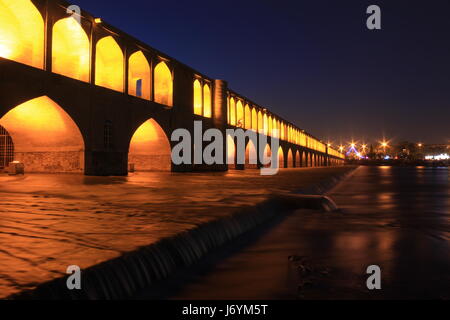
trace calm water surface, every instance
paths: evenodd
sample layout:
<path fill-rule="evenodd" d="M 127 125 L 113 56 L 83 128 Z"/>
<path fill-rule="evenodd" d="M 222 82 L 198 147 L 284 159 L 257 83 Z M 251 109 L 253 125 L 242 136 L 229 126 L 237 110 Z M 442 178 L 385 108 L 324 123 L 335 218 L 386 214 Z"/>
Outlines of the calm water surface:
<path fill-rule="evenodd" d="M 350 178 L 329 194 L 343 211 L 329 214 L 311 211 L 297 211 L 239 252 L 205 265 L 201 272 L 184 279 L 184 285 L 174 285 L 174 290 L 166 297 L 177 299 L 344 299 L 450 299 L 450 185 L 448 168 L 359 167 Z M 382 271 L 382 290 L 374 292 L 366 288 L 366 268 L 371 265 L 379 265 Z M 300 260 L 295 263 L 288 261 L 288 256 L 298 256 Z"/>

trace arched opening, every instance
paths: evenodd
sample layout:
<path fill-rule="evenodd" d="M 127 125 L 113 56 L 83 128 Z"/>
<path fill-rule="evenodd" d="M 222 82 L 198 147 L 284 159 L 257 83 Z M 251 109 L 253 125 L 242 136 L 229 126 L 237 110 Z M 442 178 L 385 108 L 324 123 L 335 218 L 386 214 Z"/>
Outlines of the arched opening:
<path fill-rule="evenodd" d="M 263 131 L 265 135 L 268 135 L 268 118 L 267 114 L 264 114 L 263 119 Z"/>
<path fill-rule="evenodd" d="M 85 82 L 89 82 L 90 62 L 90 44 L 88 36 L 79 23 L 73 18 L 72 17 L 59 20 L 54 24 L 53 29 L 52 54 L 52 72 Z"/>
<path fill-rule="evenodd" d="M 83 172 L 84 166 L 84 140 L 78 127 L 68 114 L 56 103 L 46 96 L 33 99 L 14 108 L 0 119 L 0 125 L 4 127 L 9 133 L 14 144 L 14 160 L 24 163 L 26 172 L 39 173 L 79 173 Z"/>
<path fill-rule="evenodd" d="M 162 61 L 155 67 L 154 74 L 154 88 L 155 102 L 168 106 L 173 107 L 173 81 L 172 74 L 169 68 L 166 63 Z"/>
<path fill-rule="evenodd" d="M 238 100 L 236 108 L 237 109 L 236 112 L 237 119 L 236 120 L 236 126 L 240 128 L 244 128 L 244 120 L 245 122 L 244 115 L 244 108 L 242 102 L 239 100 Z"/>
<path fill-rule="evenodd" d="M 272 163 L 272 152 L 271 148 L 269 144 L 268 143 L 264 149 L 262 156 L 264 167 L 268 168 L 271 167 Z"/>
<path fill-rule="evenodd" d="M 203 88 L 203 104 L 204 102 L 203 109 L 203 116 L 207 118 L 211 118 L 212 116 L 212 103 L 211 90 L 209 85 L 207 84 L 205 84 Z"/>
<path fill-rule="evenodd" d="M 307 156 L 305 152 L 302 152 L 302 161 L 301 159 L 302 163 L 302 167 L 308 167 Z"/>
<path fill-rule="evenodd" d="M 128 94 L 134 96 L 147 100 L 150 100 L 151 94 L 150 95 L 151 81 L 151 71 L 150 66 L 145 56 L 142 51 L 137 51 L 130 56 L 129 61 L 129 66 L 128 83 L 129 81 L 128 90 Z"/>
<path fill-rule="evenodd" d="M 295 161 L 295 166 L 296 168 L 300 168 L 302 167 L 302 163 L 301 156 L 299 151 L 296 152 Z"/>
<path fill-rule="evenodd" d="M 234 98 L 231 98 L 230 101 L 230 125 L 236 126 L 236 106 Z"/>
<path fill-rule="evenodd" d="M 202 89 L 200 81 L 197 78 L 194 82 L 194 114 L 201 116 L 203 115 L 202 98 Z"/>
<path fill-rule="evenodd" d="M 252 130 L 256 132 L 258 131 L 258 117 L 257 112 L 255 108 L 253 108 L 252 111 Z"/>
<path fill-rule="evenodd" d="M 235 169 L 236 167 L 236 147 L 235 142 L 233 137 L 229 135 L 227 135 L 227 160 L 228 168 L 231 169 Z"/>
<path fill-rule="evenodd" d="M 278 152 L 278 167 L 281 168 L 285 168 L 284 155 L 284 153 L 282 147 L 279 147 Z"/>
<path fill-rule="evenodd" d="M 268 134 L 269 136 L 273 136 L 273 121 L 271 116 L 269 116 L 268 119 Z"/>
<path fill-rule="evenodd" d="M 249 141 L 246 148 L 246 159 L 245 168 L 252 169 L 257 169 L 258 167 L 258 159 L 257 150 L 255 145 L 252 140 L 249 140 Z"/>
<path fill-rule="evenodd" d="M 124 59 L 122 50 L 116 41 L 112 36 L 107 36 L 98 41 L 96 48 L 95 80 L 96 85 L 111 89 L 116 91 L 123 92 L 124 90 Z"/>
<path fill-rule="evenodd" d="M 39 11 L 30 0 L 0 0 L 0 57 L 12 60 L 38 68 L 43 69 L 44 63 L 44 21 Z"/>
<path fill-rule="evenodd" d="M 259 111 L 258 114 L 258 132 L 262 134 L 264 133 L 264 129 L 263 116 L 261 111 Z"/>
<path fill-rule="evenodd" d="M 248 130 L 252 129 L 252 113 L 250 108 L 249 105 L 246 105 L 245 108 L 245 129 L 249 129 Z"/>
<path fill-rule="evenodd" d="M 8 166 L 14 159 L 14 145 L 12 139 L 12 138 L 9 133 L 4 127 L 0 125 L 0 170 L 2 170 Z"/>
<path fill-rule="evenodd" d="M 130 142 L 128 160 L 129 164 L 129 168 L 134 169 L 133 171 L 170 171 L 172 162 L 171 159 L 171 147 L 168 139 L 164 131 L 155 120 L 149 119 L 140 126 L 135 132 Z"/>
<path fill-rule="evenodd" d="M 290 148 L 288 152 L 287 167 L 290 168 L 294 168 L 295 166 L 294 160 L 293 153 L 291 149 Z"/>

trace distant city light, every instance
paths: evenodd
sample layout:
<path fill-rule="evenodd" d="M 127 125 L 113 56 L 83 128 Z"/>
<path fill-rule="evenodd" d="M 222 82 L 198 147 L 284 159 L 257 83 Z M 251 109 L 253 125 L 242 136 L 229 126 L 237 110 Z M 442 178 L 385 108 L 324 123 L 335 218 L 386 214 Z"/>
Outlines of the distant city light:
<path fill-rule="evenodd" d="M 438 155 L 429 155 L 424 158 L 427 160 L 435 160 L 439 161 L 446 160 L 450 160 L 450 155 L 448 154 L 442 154 Z"/>

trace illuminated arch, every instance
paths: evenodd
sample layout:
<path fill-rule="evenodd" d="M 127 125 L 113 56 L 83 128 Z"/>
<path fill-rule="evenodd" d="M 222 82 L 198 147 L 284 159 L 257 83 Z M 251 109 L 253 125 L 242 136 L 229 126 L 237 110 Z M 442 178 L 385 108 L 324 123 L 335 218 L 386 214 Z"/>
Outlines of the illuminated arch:
<path fill-rule="evenodd" d="M 285 168 L 284 155 L 284 153 L 282 147 L 280 146 L 278 150 L 278 167 L 281 168 Z"/>
<path fill-rule="evenodd" d="M 171 147 L 168 139 L 164 131 L 154 119 L 149 119 L 142 124 L 134 133 L 130 142 L 128 158 L 129 164 L 137 171 L 171 171 Z"/>
<path fill-rule="evenodd" d="M 116 41 L 112 36 L 107 36 L 98 41 L 96 48 L 95 80 L 96 85 L 111 89 L 116 91 L 123 92 L 124 90 L 124 58 L 122 50 Z"/>
<path fill-rule="evenodd" d="M 256 147 L 252 140 L 249 140 L 249 141 L 246 148 L 246 160 L 245 167 L 251 169 L 256 169 L 258 166 L 258 156 Z"/>
<path fill-rule="evenodd" d="M 273 130 L 272 132 L 273 126 L 273 121 L 271 116 L 269 116 L 268 119 L 268 135 L 271 136 L 273 135 Z"/>
<path fill-rule="evenodd" d="M 53 27 L 52 54 L 52 72 L 59 74 L 85 82 L 89 82 L 90 64 L 90 42 L 86 33 L 76 19 L 69 17 L 56 22 Z"/>
<path fill-rule="evenodd" d="M 26 172 L 83 172 L 84 166 L 84 139 L 78 127 L 69 115 L 56 103 L 45 95 L 28 101 L 12 109 L 0 119 L 0 125 L 4 127 L 8 131 L 12 138 L 15 148 L 15 159 L 24 163 Z"/>
<path fill-rule="evenodd" d="M 236 147 L 235 142 L 233 137 L 229 135 L 227 135 L 227 161 L 228 167 L 229 169 L 233 169 L 236 168 Z"/>
<path fill-rule="evenodd" d="M 134 96 L 142 98 L 146 100 L 150 100 L 151 94 L 150 90 L 151 86 L 151 71 L 150 66 L 147 59 L 142 51 L 138 51 L 129 56 L 128 79 L 128 94 Z"/>
<path fill-rule="evenodd" d="M 245 129 L 252 129 L 252 113 L 250 108 L 248 104 L 245 107 Z"/>
<path fill-rule="evenodd" d="M 211 90 L 209 85 L 207 84 L 205 84 L 203 88 L 203 108 L 204 108 L 203 112 L 203 116 L 207 118 L 211 118 L 212 116 L 212 103 Z"/>
<path fill-rule="evenodd" d="M 295 162 L 294 164 L 295 159 L 294 159 L 292 150 L 290 149 L 289 148 L 287 159 L 287 168 L 294 168 L 295 166 Z"/>
<path fill-rule="evenodd" d="M 173 81 L 172 74 L 169 68 L 166 63 L 162 61 L 155 67 L 154 74 L 154 86 L 155 102 L 172 107 L 173 105 Z"/>
<path fill-rule="evenodd" d="M 234 98 L 230 98 L 230 125 L 236 126 L 236 106 Z"/>
<path fill-rule="evenodd" d="M 227 96 L 227 123 L 230 124 L 230 98 L 231 97 Z"/>
<path fill-rule="evenodd" d="M 258 114 L 258 132 L 262 134 L 264 133 L 264 127 L 263 116 L 261 111 L 259 111 Z"/>
<path fill-rule="evenodd" d="M 202 116 L 203 115 L 202 96 L 202 89 L 200 81 L 197 78 L 194 82 L 194 114 Z"/>
<path fill-rule="evenodd" d="M 263 161 L 264 167 L 270 167 L 272 162 L 272 152 L 271 148 L 269 144 L 267 144 L 264 149 L 263 152 L 262 157 L 261 157 Z"/>
<path fill-rule="evenodd" d="M 278 129 L 277 126 L 277 121 L 275 117 L 273 118 L 272 129 L 272 136 L 277 137 L 279 137 L 279 133 L 275 131 Z"/>
<path fill-rule="evenodd" d="M 281 140 L 285 140 L 285 128 L 284 123 L 281 122 L 280 127 L 280 138 Z"/>
<path fill-rule="evenodd" d="M 243 128 L 244 128 L 244 121 L 245 123 L 244 114 L 244 108 L 241 100 L 238 100 L 236 107 L 236 126 Z"/>
<path fill-rule="evenodd" d="M 268 119 L 267 114 L 264 114 L 263 119 L 263 133 L 266 135 L 268 135 Z"/>
<path fill-rule="evenodd" d="M 302 152 L 302 167 L 308 167 L 307 154 L 306 152 Z"/>
<path fill-rule="evenodd" d="M 302 167 L 302 162 L 300 154 L 300 151 L 297 150 L 295 160 L 295 167 L 298 168 Z"/>
<path fill-rule="evenodd" d="M 38 68 L 43 69 L 44 63 L 44 22 L 43 18 L 38 10 L 30 0 L 0 0 L 0 57 L 12 60 Z"/>
<path fill-rule="evenodd" d="M 253 108 L 252 111 L 252 130 L 256 132 L 258 131 L 258 116 L 257 112 L 255 108 Z"/>

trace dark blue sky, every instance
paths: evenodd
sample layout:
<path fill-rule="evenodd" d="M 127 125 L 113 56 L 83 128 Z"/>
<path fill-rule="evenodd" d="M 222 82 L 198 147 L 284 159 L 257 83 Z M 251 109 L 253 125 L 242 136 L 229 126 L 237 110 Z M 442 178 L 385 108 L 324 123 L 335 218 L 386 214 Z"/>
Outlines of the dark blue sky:
<path fill-rule="evenodd" d="M 121 1 L 99 0 L 76 0 L 75 4 L 210 77 L 228 80 L 231 88 L 297 124 L 317 136 L 340 143 L 352 139 L 378 140 L 384 137 L 426 142 L 445 143 L 450 141 L 450 0 L 413 1 L 399 0 L 380 1 L 352 0 L 294 0 L 166 1 L 136 0 Z M 373 3 L 382 8 L 382 31 L 369 31 L 366 27 L 366 8 Z"/>

